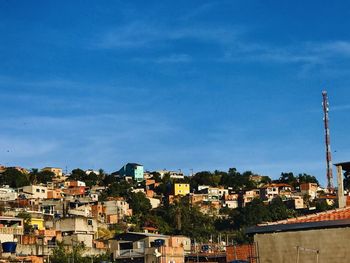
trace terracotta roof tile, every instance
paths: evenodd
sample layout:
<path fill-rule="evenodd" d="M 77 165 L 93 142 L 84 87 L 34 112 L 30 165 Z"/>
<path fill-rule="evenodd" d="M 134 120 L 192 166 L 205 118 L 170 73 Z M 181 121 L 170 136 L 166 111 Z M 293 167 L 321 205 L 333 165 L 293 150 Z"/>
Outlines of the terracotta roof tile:
<path fill-rule="evenodd" d="M 302 223 L 313 222 L 326 221 L 339 220 L 350 219 L 350 207 L 346 207 L 346 208 L 331 210 L 325 212 L 317 213 L 309 215 L 293 218 L 288 219 L 279 221 L 266 223 L 260 225 L 268 225 L 287 224 Z"/>

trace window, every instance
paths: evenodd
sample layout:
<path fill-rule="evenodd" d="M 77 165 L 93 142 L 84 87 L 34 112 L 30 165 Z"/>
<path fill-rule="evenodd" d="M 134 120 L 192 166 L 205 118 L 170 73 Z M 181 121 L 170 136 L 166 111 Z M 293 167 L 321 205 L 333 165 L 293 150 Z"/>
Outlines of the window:
<path fill-rule="evenodd" d="M 40 190 L 41 189 L 36 189 L 36 193 L 37 191 L 39 194 Z"/>
<path fill-rule="evenodd" d="M 40 191 L 43 193 L 45 193 L 45 190 L 43 189 Z"/>

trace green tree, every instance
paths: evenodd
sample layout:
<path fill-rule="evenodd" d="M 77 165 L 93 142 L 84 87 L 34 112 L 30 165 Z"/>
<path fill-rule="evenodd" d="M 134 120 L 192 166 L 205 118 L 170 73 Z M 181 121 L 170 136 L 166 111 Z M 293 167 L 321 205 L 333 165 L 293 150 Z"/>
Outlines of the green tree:
<path fill-rule="evenodd" d="M 133 185 L 125 181 L 121 181 L 119 182 L 115 182 L 110 185 L 107 190 L 107 196 L 116 197 L 122 197 L 126 198 L 132 186 Z"/>
<path fill-rule="evenodd" d="M 54 173 L 50 171 L 42 171 L 38 173 L 37 178 L 38 183 L 48 184 L 46 183 L 51 182 L 53 181 L 51 180 L 55 177 L 55 173 Z"/>
<path fill-rule="evenodd" d="M 272 181 L 270 177 L 268 176 L 263 176 L 260 182 L 262 184 L 271 184 Z"/>
<path fill-rule="evenodd" d="M 230 168 L 228 172 L 229 173 L 223 173 L 221 179 L 220 185 L 227 187 L 231 187 L 232 189 L 236 191 L 245 190 L 250 190 L 256 187 L 256 183 L 251 180 L 251 176 L 254 175 L 251 171 L 247 171 L 242 174 L 237 171 L 236 168 Z"/>
<path fill-rule="evenodd" d="M 282 197 L 276 196 L 271 202 L 269 206 L 270 217 L 272 221 L 283 220 L 293 216 L 295 214 L 293 210 L 288 209 L 286 205 L 283 202 L 281 198 Z"/>
<path fill-rule="evenodd" d="M 300 183 L 298 184 L 305 183 L 315 183 L 319 185 L 319 183 L 315 176 L 310 175 L 303 173 L 298 175 L 297 180 Z"/>
<path fill-rule="evenodd" d="M 73 247 L 64 245 L 63 242 L 58 242 L 56 247 L 54 248 L 52 252 L 52 256 L 50 256 L 50 262 L 55 263 L 68 263 L 72 262 L 79 263 L 89 263 L 91 262 L 91 258 L 82 256 L 85 249 L 85 245 L 82 243 L 77 243 L 73 244 Z M 97 262 L 99 261 L 94 261 L 93 257 L 93 262 Z"/>
<path fill-rule="evenodd" d="M 105 174 L 103 180 L 101 181 L 101 185 L 106 186 L 108 186 L 112 184 L 117 182 L 118 181 L 116 177 L 113 175 L 109 174 Z"/>
<path fill-rule="evenodd" d="M 86 174 L 84 170 L 78 168 L 73 170 L 72 171 L 72 172 L 70 176 L 70 179 L 74 180 L 83 181 L 85 180 L 86 176 Z"/>
<path fill-rule="evenodd" d="M 100 179 L 99 175 L 93 172 L 88 173 L 90 174 L 86 174 L 83 180 L 86 184 L 86 186 L 91 187 L 95 185 L 99 185 L 97 184 L 99 183 L 101 178 Z"/>
<path fill-rule="evenodd" d="M 27 213 L 29 212 L 22 211 L 20 212 L 19 212 L 17 216 L 18 218 L 22 218 L 23 219 L 24 229 L 25 232 L 28 233 L 32 232 L 33 228 L 31 224 L 31 220 L 32 218 L 31 214 Z"/>
<path fill-rule="evenodd" d="M 0 174 L 0 180 L 3 185 L 8 185 L 11 187 L 16 188 L 28 185 L 30 184 L 28 176 L 15 168 L 7 168 L 4 172 Z"/>
<path fill-rule="evenodd" d="M 217 174 L 214 174 L 208 171 L 197 172 L 194 176 L 192 176 L 190 181 L 191 187 L 191 188 L 196 189 L 198 188 L 198 185 L 207 185 L 215 187 L 219 186 L 221 175 Z"/>
<path fill-rule="evenodd" d="M 265 222 L 271 221 L 270 211 L 268 206 L 264 204 L 262 200 L 256 198 L 252 200 L 252 202 L 248 204 L 244 207 L 240 209 L 239 208 L 239 213 L 233 215 L 233 219 L 235 226 L 236 229 L 239 229 L 243 227 L 256 225 L 260 223 Z"/>
<path fill-rule="evenodd" d="M 140 192 L 134 193 L 135 192 L 131 192 L 128 196 L 127 201 L 129 203 L 130 207 L 133 211 L 133 214 L 136 215 L 144 215 L 149 214 L 149 213 L 152 208 L 150 201 L 147 198 L 144 193 Z"/>
<path fill-rule="evenodd" d="M 156 172 L 151 172 L 152 178 L 153 179 L 157 182 L 161 182 L 161 177 L 160 173 Z"/>
<path fill-rule="evenodd" d="M 180 200 L 166 207 L 162 207 L 155 210 L 155 213 L 166 222 L 168 225 L 165 233 L 168 234 L 178 234 L 185 235 L 200 241 L 208 240 L 211 234 L 215 233 L 214 219 L 200 212 L 199 208 L 195 206 L 191 206 L 188 199 L 184 197 Z"/>
<path fill-rule="evenodd" d="M 294 188 L 298 186 L 298 181 L 297 179 L 292 172 L 290 172 L 286 173 L 282 172 L 278 180 L 277 181 L 277 182 L 282 183 L 288 184 L 294 187 Z"/>
<path fill-rule="evenodd" d="M 324 200 L 317 201 L 316 204 L 316 211 L 319 212 L 328 211 L 326 210 L 334 209 L 334 206 L 328 205 L 327 201 L 323 199 Z"/>

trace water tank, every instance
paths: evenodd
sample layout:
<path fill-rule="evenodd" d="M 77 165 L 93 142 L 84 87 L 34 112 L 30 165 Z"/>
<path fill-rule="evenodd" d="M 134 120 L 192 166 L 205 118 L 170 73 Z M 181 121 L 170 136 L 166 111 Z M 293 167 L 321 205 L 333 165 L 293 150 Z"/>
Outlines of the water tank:
<path fill-rule="evenodd" d="M 3 242 L 2 245 L 2 249 L 4 253 L 14 253 L 16 252 L 16 248 L 17 244 L 16 242 Z"/>
<path fill-rule="evenodd" d="M 163 239 L 157 239 L 155 240 L 154 241 L 154 247 L 160 247 L 165 245 L 165 240 Z"/>

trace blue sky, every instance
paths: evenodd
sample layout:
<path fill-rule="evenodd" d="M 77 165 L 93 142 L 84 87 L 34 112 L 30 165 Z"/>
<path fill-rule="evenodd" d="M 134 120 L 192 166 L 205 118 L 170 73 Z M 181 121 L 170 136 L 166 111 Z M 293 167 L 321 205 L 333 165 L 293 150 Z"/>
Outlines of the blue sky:
<path fill-rule="evenodd" d="M 0 164 L 29 167 L 59 166 L 73 168 L 116 170 L 125 162 L 138 162 L 144 164 L 146 169 L 182 169 L 186 174 L 190 171 L 236 168 L 241 171 L 249 170 L 276 178 L 283 172 L 307 173 L 317 176 L 321 182 L 325 183 L 325 155 L 321 91 L 327 89 L 330 101 L 331 141 L 334 161 L 350 160 L 350 142 L 348 138 L 350 105 L 348 98 L 350 94 L 350 5 L 345 1 L 306 1 L 161 1 L 0 1 L 0 83 L 1 99 Z"/>

